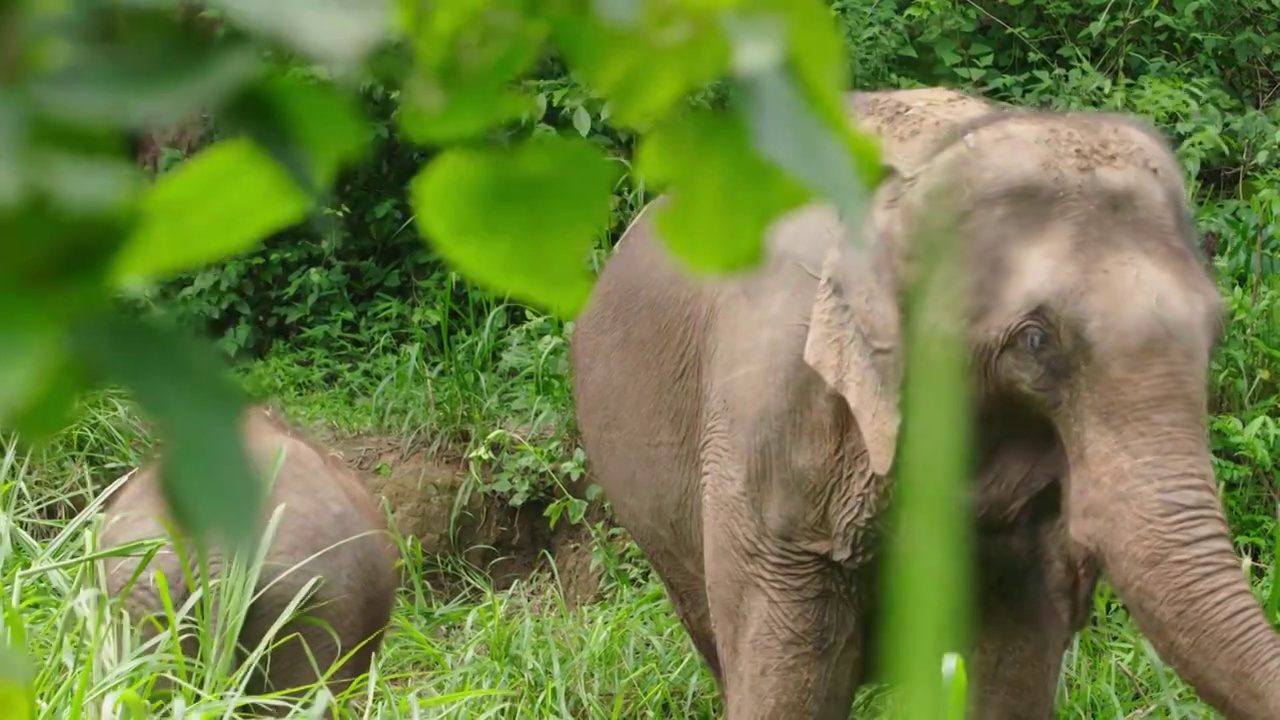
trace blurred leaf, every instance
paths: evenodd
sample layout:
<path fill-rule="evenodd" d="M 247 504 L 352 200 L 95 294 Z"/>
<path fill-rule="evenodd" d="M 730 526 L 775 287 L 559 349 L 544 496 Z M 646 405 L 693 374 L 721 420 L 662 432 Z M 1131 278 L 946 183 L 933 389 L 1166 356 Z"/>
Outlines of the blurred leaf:
<path fill-rule="evenodd" d="M 24 157 L 27 146 L 25 109 L 15 102 L 15 98 L 7 94 L 0 94 L 0 212 L 20 202 L 27 188 Z"/>
<path fill-rule="evenodd" d="M 552 14 L 556 47 L 565 55 L 574 76 L 610 101 L 616 123 L 634 128 L 644 126 L 659 119 L 687 94 L 718 78 L 729 65 L 730 47 L 720 28 L 719 9 L 713 5 L 647 2 L 639 6 L 640 16 L 628 27 L 576 9 Z"/>
<path fill-rule="evenodd" d="M 350 67 L 362 60 L 375 47 L 387 38 L 392 28 L 388 4 L 390 0 L 273 0 L 267 3 L 256 0 L 207 0 L 209 5 L 223 10 L 231 21 L 251 30 L 276 38 L 304 54 L 323 62 Z"/>
<path fill-rule="evenodd" d="M 29 406 L 35 393 L 39 391 L 45 374 L 54 368 L 57 359 L 63 351 L 63 329 L 33 306 L 29 298 L 23 298 L 4 293 L 0 298 L 0 346 L 5 350 L 0 356 L 0 427 L 9 427 L 14 414 Z"/>
<path fill-rule="evenodd" d="M 453 148 L 440 153 L 411 183 L 410 194 L 420 231 L 458 271 L 479 284 L 570 318 L 579 310 L 592 285 L 586 262 L 594 237 L 608 227 L 613 186 L 620 170 L 605 158 L 600 149 L 586 140 L 541 134 L 510 148 Z"/>
<path fill-rule="evenodd" d="M 943 661 L 943 681 L 946 688 L 947 704 L 946 720 L 965 720 L 967 705 L 967 675 L 963 657 L 957 653 L 952 652 L 944 654 Z"/>
<path fill-rule="evenodd" d="M 101 380 L 127 388 L 153 423 L 164 445 L 160 463 L 161 483 L 176 522 L 202 541 L 215 540 L 224 547 L 252 548 L 259 536 L 258 519 L 262 496 L 260 483 L 248 460 L 239 429 L 244 400 L 239 387 L 227 375 L 211 345 L 157 325 L 114 313 L 84 319 L 75 329 L 74 339 L 87 368 Z"/>
<path fill-rule="evenodd" d="M 81 215 L 64 204 L 55 204 L 38 196 L 16 211 L 0 213 L 0 264 L 0 288 L 36 305 L 46 315 L 64 320 L 106 300 L 107 275 L 112 259 L 123 243 L 132 226 L 135 215 L 130 208 L 122 208 L 120 212 Z"/>
<path fill-rule="evenodd" d="M 772 20 L 785 32 L 783 39 L 787 64 L 799 93 L 822 124 L 838 129 L 849 126 L 848 113 L 844 106 L 844 92 L 850 85 L 849 57 L 833 16 L 824 3 L 783 0 L 765 0 L 762 5 L 771 9 L 770 13 L 757 16 L 768 22 Z M 734 45 L 741 39 L 734 37 Z"/>
<path fill-rule="evenodd" d="M 7 425 L 17 432 L 25 446 L 32 448 L 40 445 L 65 428 L 71 421 L 80 396 L 87 387 L 84 369 L 66 347 L 61 347 L 60 352 L 49 359 L 48 364 L 27 394 L 27 402 L 14 413 Z"/>
<path fill-rule="evenodd" d="M 534 100 L 520 93 L 511 84 L 538 56 L 548 34 L 546 22 L 530 13 L 524 0 L 462 0 L 431 6 L 427 13 L 417 0 L 399 0 L 401 23 L 415 50 L 415 69 L 404 85 L 397 122 L 412 141 L 428 144 L 441 144 L 465 139 L 532 110 Z"/>
<path fill-rule="evenodd" d="M 34 671 L 30 662 L 25 655 L 6 644 L 0 647 L 0 720 L 35 720 L 35 697 L 32 685 L 34 677 Z"/>
<path fill-rule="evenodd" d="M 77 215 L 106 214 L 131 211 L 136 203 L 138 194 L 145 186 L 145 176 L 135 164 L 122 159 L 61 151 L 50 148 L 37 148 L 31 151 L 32 158 L 29 179 L 33 187 L 42 190 L 47 197 L 58 202 L 60 211 Z"/>
<path fill-rule="evenodd" d="M 860 218 L 868 191 L 882 180 L 884 172 L 875 140 L 854 129 L 841 103 L 843 73 L 838 72 L 844 61 L 838 52 L 830 52 L 835 29 L 827 22 L 819 24 L 799 9 L 787 13 L 789 38 L 771 16 L 756 16 L 730 23 L 730 34 L 734 38 L 739 92 L 735 105 L 748 122 L 753 143 L 763 155 L 803 182 L 809 189 L 836 204 L 847 218 Z M 787 51 L 795 53 L 792 62 L 785 61 Z"/>
<path fill-rule="evenodd" d="M 49 116 L 72 122 L 120 127 L 173 124 L 219 103 L 260 72 L 261 61 L 256 48 L 243 44 L 213 46 L 185 41 L 176 34 L 162 42 L 132 42 L 127 45 L 85 49 L 67 65 L 56 72 L 34 81 L 29 90 L 37 110 Z"/>
<path fill-rule="evenodd" d="M 119 720 L 145 720 L 151 717 L 146 701 L 132 688 L 124 688 L 117 697 L 115 706 L 119 713 Z"/>
<path fill-rule="evenodd" d="M 261 147 L 244 137 L 217 142 L 159 178 L 144 200 L 143 216 L 136 231 L 116 257 L 113 269 L 117 281 L 162 277 L 252 249 L 260 240 L 305 218 L 311 202 L 281 167 Z"/>
<path fill-rule="evenodd" d="M 757 154 L 740 118 L 695 109 L 682 114 L 642 138 L 636 166 L 646 182 L 658 186 L 672 186 L 665 205 L 656 209 L 655 224 L 665 243 L 694 270 L 706 272 L 735 272 L 749 268 L 761 261 L 766 228 L 779 214 L 802 205 L 811 195 L 803 187 Z"/>
<path fill-rule="evenodd" d="M 342 167 L 362 156 L 371 138 L 366 118 L 351 97 L 334 84 L 272 74 L 248 87 L 230 103 L 219 118 L 226 130 L 244 132 L 286 169 L 299 188 L 316 199 L 333 183 Z"/>

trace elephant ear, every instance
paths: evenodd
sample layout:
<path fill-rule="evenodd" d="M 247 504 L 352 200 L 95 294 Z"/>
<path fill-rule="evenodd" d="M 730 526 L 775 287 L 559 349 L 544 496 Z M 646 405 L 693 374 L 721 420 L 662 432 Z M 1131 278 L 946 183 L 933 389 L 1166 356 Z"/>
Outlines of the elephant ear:
<path fill-rule="evenodd" d="M 843 238 L 829 250 L 824 260 L 817 291 L 812 308 L 803 358 L 848 404 L 865 443 L 872 472 L 881 476 L 887 475 L 894 461 L 900 424 L 899 392 L 901 373 L 899 310 L 888 269 L 878 271 L 868 252 L 852 248 Z"/>

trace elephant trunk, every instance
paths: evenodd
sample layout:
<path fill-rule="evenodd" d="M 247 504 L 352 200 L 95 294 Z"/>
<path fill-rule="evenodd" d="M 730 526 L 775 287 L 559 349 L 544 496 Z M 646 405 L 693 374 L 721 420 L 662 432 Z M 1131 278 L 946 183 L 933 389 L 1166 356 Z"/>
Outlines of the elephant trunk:
<path fill-rule="evenodd" d="M 1072 478 L 1067 496 L 1070 534 L 1101 561 L 1104 573 L 1128 608 L 1136 624 L 1158 652 L 1209 703 L 1230 718 L 1249 719 L 1280 718 L 1280 640 L 1252 594 L 1230 540 L 1226 520 L 1218 498 L 1207 446 L 1202 386 L 1163 382 L 1149 377 L 1135 385 L 1161 386 L 1165 392 L 1136 402 L 1133 392 L 1113 394 L 1077 417 L 1089 417 L 1063 434 L 1071 458 Z M 1133 423 L 1135 406 L 1142 418 L 1156 420 L 1156 426 Z M 1188 392 L 1168 394 L 1179 384 Z"/>

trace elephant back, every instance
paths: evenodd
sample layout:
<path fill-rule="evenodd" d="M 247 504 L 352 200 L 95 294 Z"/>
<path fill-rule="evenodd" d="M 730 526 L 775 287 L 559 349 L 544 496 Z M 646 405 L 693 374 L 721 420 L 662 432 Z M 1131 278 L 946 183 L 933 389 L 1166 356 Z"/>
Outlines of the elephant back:
<path fill-rule="evenodd" d="M 848 93 L 846 103 L 852 123 L 879 138 L 883 161 L 901 174 L 911 174 L 931 156 L 936 145 L 947 137 L 950 130 L 963 123 L 1003 109 L 993 102 L 948 88 L 927 87 L 902 90 L 888 90 Z"/>

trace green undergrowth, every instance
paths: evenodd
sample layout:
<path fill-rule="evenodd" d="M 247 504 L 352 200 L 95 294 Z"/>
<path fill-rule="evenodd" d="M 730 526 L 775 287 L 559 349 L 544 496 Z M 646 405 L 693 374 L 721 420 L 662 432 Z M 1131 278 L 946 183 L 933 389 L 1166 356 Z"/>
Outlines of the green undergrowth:
<path fill-rule="evenodd" d="M 606 566 L 605 596 L 593 603 L 570 611 L 550 569 L 498 592 L 483 574 L 455 559 L 425 557 L 414 540 L 399 539 L 406 572 L 387 642 L 370 680 L 351 689 L 353 717 L 600 718 L 714 717 L 718 707 L 714 687 L 659 585 L 634 547 L 596 543 L 595 558 Z M 209 672 L 201 662 L 180 658 L 171 639 L 144 648 L 136 639 L 117 639 L 122 629 L 97 598 L 85 554 L 90 547 L 94 504 L 70 503 L 51 513 L 48 488 L 89 499 L 144 456 L 151 442 L 144 425 L 121 398 L 106 394 L 86 403 L 81 421 L 38 455 L 24 455 L 10 444 L 0 467 L 4 524 L 0 539 L 0 568 L 8 617 L 24 628 L 26 644 L 39 666 L 36 686 L 44 717 L 111 718 L 104 705 L 118 699 L 138 703 L 162 673 L 181 678 L 180 703 L 190 712 L 219 717 L 241 697 L 241 675 Z M 276 400 L 294 420 L 344 433 L 377 433 L 429 448 L 433 443 L 461 443 L 475 461 L 494 467 L 508 461 L 523 469 L 490 474 L 538 485 L 573 463 L 572 432 L 559 428 L 567 406 L 563 383 L 542 379 L 545 394 L 535 398 L 528 388 L 536 370 L 514 371 L 514 359 L 459 373 L 408 351 L 369 358 L 363 368 L 326 367 L 315 359 L 280 353 L 242 367 L 239 373 L 253 393 Z M 1095 620 L 1075 641 L 1064 662 L 1059 718 L 1140 717 L 1204 717 L 1209 712 L 1157 657 L 1104 587 L 1095 599 Z M 517 427 L 538 417 L 552 430 L 536 442 L 515 443 L 487 456 L 474 450 L 493 445 L 493 430 Z M 525 341 L 546 351 L 519 356 L 563 363 L 563 347 L 535 321 Z M 871 687 L 861 692 L 855 712 L 882 718 L 892 693 Z M 453 575 L 464 591 L 450 597 L 434 593 L 422 578 L 427 567 Z M 1255 573 L 1259 598 L 1267 594 L 1268 573 Z M 169 717 L 177 707 L 162 703 L 153 717 Z M 457 424 L 429 425 L 436 414 Z M 553 466 L 521 459 L 542 456 Z M 305 718 L 311 697 L 297 712 Z"/>

